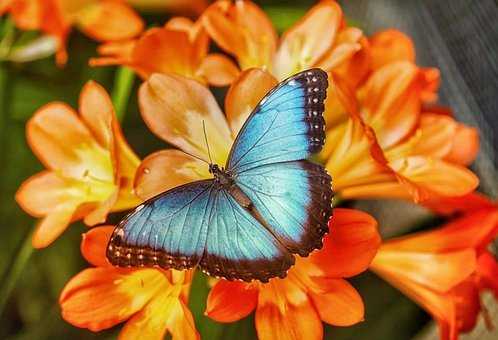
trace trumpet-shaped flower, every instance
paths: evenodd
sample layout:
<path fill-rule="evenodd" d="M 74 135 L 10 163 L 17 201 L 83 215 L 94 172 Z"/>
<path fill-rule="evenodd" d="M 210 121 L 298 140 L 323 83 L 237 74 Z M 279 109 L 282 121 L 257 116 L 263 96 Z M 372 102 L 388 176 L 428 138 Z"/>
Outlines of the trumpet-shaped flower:
<path fill-rule="evenodd" d="M 125 321 L 126 323 L 119 335 L 119 339 L 163 339 L 166 333 L 170 333 L 174 340 L 193 339 L 199 339 L 192 316 L 187 306 L 190 287 L 193 271 L 180 272 L 172 270 L 167 271 L 149 268 L 125 269 L 113 267 L 107 261 L 105 257 L 106 247 L 113 230 L 112 226 L 95 227 L 84 235 L 81 247 L 82 254 L 93 267 L 84 270 L 71 279 L 66 285 L 61 294 L 59 301 L 64 319 L 75 326 L 95 331 L 106 329 Z"/>
<path fill-rule="evenodd" d="M 439 324 L 441 339 L 457 339 L 459 333 L 471 330 L 474 326 L 481 307 L 478 293 L 483 289 L 491 289 L 498 298 L 498 266 L 493 255 L 485 249 L 498 233 L 498 210 L 496 206 L 482 208 L 457 219 L 438 229 L 386 241 L 380 248 L 370 267 L 378 275 L 396 287 L 430 313 Z"/>
<path fill-rule="evenodd" d="M 365 213 L 354 210 L 336 208 L 329 224 L 330 232 L 324 239 L 324 248 L 313 253 L 307 258 L 297 258 L 296 265 L 290 269 L 285 279 L 275 278 L 268 283 L 246 283 L 221 280 L 216 283 L 209 295 L 205 314 L 218 322 L 233 322 L 245 317 L 255 310 L 255 322 L 259 339 L 321 339 L 323 335 L 322 321 L 332 325 L 347 326 L 363 321 L 364 307 L 360 295 L 344 278 L 356 275 L 365 270 L 375 254 L 380 243 L 380 239 L 375 220 Z"/>
<path fill-rule="evenodd" d="M 38 30 L 57 39 L 57 49 L 56 60 L 59 65 L 65 64 L 67 60 L 66 41 L 72 26 L 76 26 L 86 35 L 99 41 L 111 41 L 131 38 L 139 34 L 143 29 L 143 23 L 140 17 L 122 0 L 83 0 L 79 1 L 69 0 L 7 0 L 0 3 L 0 15 L 5 12 L 10 12 L 16 24 L 20 29 L 29 30 Z"/>
<path fill-rule="evenodd" d="M 307 14 L 284 33 L 279 41 L 271 21 L 259 7 L 250 1 L 232 1 L 222 0 L 214 3 L 203 13 L 202 20 L 211 37 L 222 49 L 231 54 L 236 58 L 242 70 L 257 67 L 268 69 L 277 79 L 281 80 L 300 71 L 314 67 L 319 67 L 327 71 L 333 71 L 340 75 L 347 75 L 348 80 L 354 83 L 361 79 L 368 68 L 368 60 L 364 50 L 369 46 L 360 29 L 346 26 L 341 8 L 335 1 L 327 0 L 322 1 L 309 10 Z"/>
<path fill-rule="evenodd" d="M 104 222 L 109 211 L 124 210 L 135 206 L 140 202 L 133 192 L 133 183 L 135 171 L 139 164 L 139 160 L 124 139 L 116 118 L 110 98 L 101 86 L 93 82 L 88 82 L 84 87 L 80 96 L 79 114 L 66 104 L 56 102 L 50 103 L 39 109 L 27 123 L 27 140 L 32 150 L 47 168 L 24 182 L 16 194 L 16 200 L 25 211 L 36 217 L 43 217 L 33 236 L 33 245 L 38 248 L 47 246 L 59 236 L 72 221 L 83 218 L 86 224 L 91 225 Z"/>
<path fill-rule="evenodd" d="M 238 74 L 238 69 L 228 58 L 220 54 L 208 54 L 209 37 L 199 21 L 194 23 L 189 19 L 181 17 L 175 17 L 168 21 L 163 27 L 150 29 L 142 34 L 138 39 L 134 40 L 107 43 L 99 47 L 99 53 L 103 56 L 89 60 L 92 66 L 117 65 L 127 65 L 136 71 L 142 78 L 146 79 L 153 73 L 175 73 L 206 83 L 219 86 L 230 84 Z"/>
<path fill-rule="evenodd" d="M 329 172 L 336 176 L 335 188 L 343 198 L 372 197 L 387 197 L 411 199 L 421 201 L 442 197 L 454 197 L 466 195 L 476 188 L 478 181 L 477 177 L 465 167 L 475 159 L 479 145 L 477 131 L 457 122 L 448 114 L 435 109 L 424 109 L 424 103 L 435 99 L 439 76 L 438 70 L 418 68 L 411 60 L 413 46 L 407 43 L 407 37 L 396 31 L 389 31 L 375 36 L 371 43 L 373 64 L 378 69 L 373 69 L 367 79 L 354 90 L 338 77 L 329 91 L 325 112 L 328 130 L 326 144 L 321 155 Z M 390 45 L 405 46 L 394 51 Z M 391 40 L 402 40 L 395 43 Z"/>

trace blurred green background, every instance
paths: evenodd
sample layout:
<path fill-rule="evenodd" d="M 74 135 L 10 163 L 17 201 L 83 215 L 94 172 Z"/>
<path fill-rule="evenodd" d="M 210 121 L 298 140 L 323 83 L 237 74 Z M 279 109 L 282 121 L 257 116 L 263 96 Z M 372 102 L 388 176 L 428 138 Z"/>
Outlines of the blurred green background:
<path fill-rule="evenodd" d="M 87 66 L 88 59 L 95 54 L 96 44 L 74 30 L 69 41 L 69 62 L 64 69 L 56 68 L 53 57 L 25 64 L 0 63 L 0 328 L 0 339 L 111 339 L 116 337 L 117 329 L 95 334 L 89 331 L 75 328 L 62 320 L 57 302 L 59 293 L 66 282 L 87 265 L 81 257 L 79 247 L 81 235 L 88 228 L 80 223 L 73 224 L 51 247 L 31 253 L 27 239 L 36 221 L 18 207 L 13 198 L 21 182 L 43 168 L 26 144 L 24 127 L 27 120 L 37 108 L 51 101 L 64 101 L 76 108 L 80 89 L 87 80 L 94 79 L 112 93 L 116 68 L 91 68 Z M 326 327 L 325 337 L 332 339 L 411 339 L 431 320 L 426 314 L 405 297 L 372 274 L 366 273 L 352 280 L 364 298 L 366 307 L 366 321 L 356 326 L 342 329 Z M 458 117 L 471 125 L 479 126 L 483 132 L 483 151 L 475 169 L 484 179 L 482 190 L 496 196 L 496 169 L 493 165 L 496 153 L 493 137 L 486 129 L 496 127 L 496 118 L 489 120 L 485 113 L 495 108 L 486 106 L 486 98 L 474 97 L 474 101 L 460 99 L 464 90 L 476 93 L 462 72 L 464 84 L 458 83 L 458 74 L 452 74 L 443 57 L 422 48 L 421 63 L 442 67 L 443 75 L 442 101 L 452 104 L 456 101 Z M 423 34 L 427 31 L 426 11 L 436 4 L 404 5 L 400 2 L 381 0 L 375 6 L 367 1 L 352 1 L 344 4 L 349 19 L 370 33 L 381 27 L 397 27 L 414 36 L 416 44 L 426 44 Z M 204 339 L 255 339 L 255 333 L 252 316 L 238 323 L 226 325 L 217 324 L 202 316 L 208 291 L 204 277 L 199 275 L 193 284 L 190 304 L 199 330 Z M 371 203 L 360 202 L 359 207 L 370 211 L 381 223 L 385 235 L 401 234 L 409 229 L 422 229 L 441 222 L 407 204 L 379 202 Z M 125 136 L 140 157 L 166 146 L 147 130 L 140 117 L 136 100 L 136 91 L 139 82 L 136 78 L 123 123 Z M 294 1 L 291 5 L 282 1 L 262 1 L 280 32 L 305 13 L 312 1 Z M 148 25 L 161 25 L 169 16 L 156 14 L 145 16 Z M 401 207 L 396 215 L 391 214 L 393 204 Z M 481 116 L 469 116 L 472 111 L 483 112 Z M 451 59 L 459 65 L 461 55 Z M 114 222 L 120 217 L 114 214 L 109 221 Z M 222 98 L 223 90 L 217 90 L 218 99 Z M 21 266 L 13 266 L 15 258 Z M 461 1 L 462 9 L 469 2 Z M 450 44 L 447 53 L 453 55 Z M 490 11 L 485 6 L 481 11 Z M 467 84 L 467 89 L 458 88 Z M 448 78 L 456 82 L 447 83 Z"/>

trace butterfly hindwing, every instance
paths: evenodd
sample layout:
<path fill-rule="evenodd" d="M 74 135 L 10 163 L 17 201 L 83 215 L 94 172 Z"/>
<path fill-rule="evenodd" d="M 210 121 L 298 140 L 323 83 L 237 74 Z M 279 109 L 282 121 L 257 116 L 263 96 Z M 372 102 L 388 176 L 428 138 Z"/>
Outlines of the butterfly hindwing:
<path fill-rule="evenodd" d="M 313 153 L 320 151 L 323 145 L 325 137 L 323 112 L 328 82 L 326 73 L 319 69 L 312 69 L 297 74 L 282 82 L 264 97 L 251 114 L 241 129 L 234 143 L 226 166 L 228 170 L 236 173 L 267 164 L 306 159 Z"/>
<path fill-rule="evenodd" d="M 199 264 L 202 270 L 212 275 L 232 279 L 267 281 L 270 277 L 283 276 L 294 261 L 293 256 L 281 245 L 277 239 L 234 200 L 224 187 L 212 180 L 207 180 L 190 183 L 166 192 L 144 203 L 122 221 L 115 229 L 108 245 L 107 256 L 111 263 L 123 267 L 158 266 L 168 269 L 172 268 L 180 270 L 191 268 Z"/>
<path fill-rule="evenodd" d="M 328 221 L 332 212 L 331 203 L 332 198 L 331 179 L 323 167 L 305 160 L 270 164 L 251 169 L 234 176 L 235 181 L 242 191 L 247 195 L 280 242 L 291 252 L 306 256 L 315 249 L 321 248 L 323 236 L 328 232 Z"/>

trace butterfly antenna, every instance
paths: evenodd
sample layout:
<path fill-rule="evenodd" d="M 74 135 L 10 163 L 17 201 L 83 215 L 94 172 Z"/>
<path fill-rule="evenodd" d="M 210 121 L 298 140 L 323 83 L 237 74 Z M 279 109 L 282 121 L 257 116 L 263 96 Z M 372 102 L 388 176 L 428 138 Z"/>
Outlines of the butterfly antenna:
<path fill-rule="evenodd" d="M 210 163 L 207 161 L 195 155 L 190 153 L 183 150 L 182 151 L 182 152 L 188 155 L 205 163 L 209 165 Z"/>
<path fill-rule="evenodd" d="M 202 121 L 203 125 L 203 130 L 206 144 L 209 158 L 210 162 L 210 164 L 213 164 L 210 152 L 210 149 L 207 137 L 205 122 L 204 120 Z"/>

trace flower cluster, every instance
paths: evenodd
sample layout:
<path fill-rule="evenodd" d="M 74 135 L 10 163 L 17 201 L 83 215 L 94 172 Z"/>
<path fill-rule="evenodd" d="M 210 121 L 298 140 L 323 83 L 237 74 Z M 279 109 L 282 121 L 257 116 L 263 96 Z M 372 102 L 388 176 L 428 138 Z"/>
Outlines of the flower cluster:
<path fill-rule="evenodd" d="M 255 311 L 255 325 L 259 339 L 322 339 L 324 323 L 346 327 L 364 320 L 364 305 L 358 292 L 345 280 L 369 268 L 430 312 L 440 325 L 442 339 L 456 339 L 459 333 L 472 329 L 481 308 L 479 291 L 490 288 L 498 298 L 498 265 L 488 246 L 498 233 L 498 211 L 496 203 L 474 192 L 480 180 L 468 167 L 476 157 L 479 147 L 478 131 L 457 121 L 450 110 L 436 105 L 440 75 L 438 69 L 419 67 L 415 61 L 415 49 L 410 38 L 397 30 L 386 30 L 367 37 L 358 27 L 349 26 L 339 5 L 333 0 L 322 0 L 279 37 L 266 12 L 250 1 L 218 0 L 205 9 L 205 2 L 185 4 L 179 0 L 171 4 L 200 15 L 195 21 L 182 17 L 172 17 L 163 26 L 143 30 L 143 20 L 123 1 L 10 0 L 0 2 L 0 14 L 9 12 L 20 29 L 37 29 L 58 38 L 57 62 L 66 63 L 65 41 L 73 24 L 89 36 L 103 42 L 90 66 L 122 65 L 131 68 L 143 81 L 138 92 L 141 117 L 151 132 L 175 148 L 157 151 L 140 160 L 124 139 L 109 96 L 101 86 L 90 81 L 82 89 L 78 113 L 64 103 L 50 103 L 38 110 L 26 125 L 29 146 L 47 169 L 23 182 L 15 199 L 28 214 L 42 218 L 32 240 L 36 248 L 48 247 L 73 221 L 82 219 L 89 226 L 105 223 L 108 213 L 127 210 L 164 191 L 189 182 L 210 177 L 207 166 L 196 158 L 211 159 L 217 164 L 225 164 L 233 142 L 246 119 L 266 93 L 286 77 L 315 66 L 327 71 L 330 83 L 325 106 L 326 144 L 317 158 L 332 176 L 337 201 L 364 198 L 391 198 L 407 200 L 446 215 L 459 214 L 455 219 L 438 229 L 381 242 L 374 217 L 354 209 L 335 208 L 323 248 L 306 258 L 296 257 L 296 265 L 290 269 L 286 278 L 273 278 L 269 283 L 216 280 L 207 299 L 205 315 L 219 322 L 235 322 Z M 159 339 L 169 332 L 174 339 L 195 339 L 199 337 L 187 303 L 194 270 L 182 271 L 145 268 L 124 269 L 112 267 L 104 256 L 113 226 L 98 226 L 84 234 L 80 252 L 92 266 L 70 280 L 59 297 L 63 318 L 75 326 L 98 331 L 128 320 L 119 337 L 125 339 Z M 208 86 L 228 86 L 223 112 Z M 203 138 L 211 135 L 209 150 Z M 222 52 L 210 53 L 212 45 Z"/>

